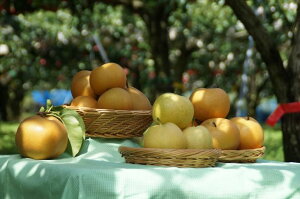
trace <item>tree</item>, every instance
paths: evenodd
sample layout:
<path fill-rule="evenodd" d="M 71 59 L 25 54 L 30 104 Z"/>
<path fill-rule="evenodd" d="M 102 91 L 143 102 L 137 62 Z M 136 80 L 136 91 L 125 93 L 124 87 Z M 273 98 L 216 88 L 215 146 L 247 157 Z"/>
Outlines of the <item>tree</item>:
<path fill-rule="evenodd" d="M 72 14 L 79 20 L 77 27 L 79 32 L 85 30 L 99 34 L 102 40 L 108 38 L 114 42 L 114 47 L 120 44 L 125 46 L 130 44 L 135 50 L 137 45 L 139 50 L 138 57 L 144 57 L 149 63 L 154 59 L 154 64 L 147 64 L 147 61 L 138 65 L 143 70 L 150 68 L 149 65 L 155 68 L 155 77 L 151 83 L 155 85 L 150 93 L 154 95 L 151 99 L 155 99 L 155 95 L 162 92 L 173 91 L 180 93 L 184 92 L 182 84 L 182 75 L 188 69 L 195 69 L 201 72 L 201 76 L 202 86 L 208 87 L 218 81 L 218 85 L 229 91 L 231 87 L 230 83 L 238 85 L 238 81 L 224 80 L 223 76 L 235 74 L 229 71 L 236 71 L 235 66 L 239 66 L 243 56 L 239 56 L 239 52 L 244 50 L 243 46 L 244 41 L 234 43 L 230 42 L 233 38 L 226 39 L 226 33 L 234 25 L 233 18 L 229 12 L 216 4 L 212 6 L 206 1 L 199 3 L 199 6 L 195 6 L 194 1 L 181 1 L 177 0 L 169 1 L 162 1 L 158 2 L 153 0 L 145 3 L 141 1 L 121 1 L 117 0 L 109 1 L 101 1 L 101 3 L 92 3 L 89 1 L 81 0 L 74 7 L 75 1 L 66 1 L 53 10 L 64 8 L 70 9 Z M 97 9 L 104 3 L 119 8 L 124 13 L 122 27 L 113 29 L 119 32 L 104 31 L 105 18 L 102 14 L 97 18 L 97 13 L 105 12 L 105 8 L 101 10 Z M 26 6 L 15 6 L 16 2 L 10 2 L 10 8 L 17 8 L 22 7 L 22 10 L 15 9 L 16 13 L 25 12 L 25 13 L 32 12 L 40 7 L 42 9 L 51 7 L 46 3 L 50 1 L 33 1 L 30 3 L 25 1 Z M 131 36 L 129 32 L 126 32 L 126 25 L 132 25 L 142 33 L 143 41 L 130 39 L 131 43 L 126 42 Z M 115 54 L 124 55 L 124 53 L 116 53 L 116 50 L 109 50 L 113 47 L 108 45 L 107 49 L 112 61 L 120 62 Z M 132 61 L 131 64 L 124 63 L 140 77 L 140 70 L 133 66 L 132 63 L 137 63 Z M 234 59 L 227 60 L 228 54 L 237 55 Z M 119 13 L 119 9 L 112 9 L 108 7 L 110 11 Z M 135 27 L 137 23 L 133 23 L 134 20 L 143 25 Z M 107 24 L 108 28 L 114 26 L 114 24 Z M 225 16 L 229 22 L 223 22 Z M 127 59 L 133 60 L 130 56 L 126 55 Z M 113 38 L 119 33 L 119 38 Z M 117 29 L 125 29 L 121 32 Z M 207 12 L 210 8 L 212 12 Z M 132 17 L 130 21 L 127 20 Z"/>
<path fill-rule="evenodd" d="M 156 75 L 156 85 L 155 89 L 158 93 L 168 91 L 183 92 L 182 85 L 182 79 L 183 73 L 190 69 L 195 69 L 201 72 L 202 87 L 209 87 L 213 85 L 229 90 L 233 87 L 238 86 L 238 82 L 233 79 L 223 77 L 234 76 L 239 69 L 237 67 L 244 58 L 238 54 L 244 50 L 245 41 L 242 37 L 240 42 L 232 43 L 233 38 L 226 37 L 227 32 L 235 26 L 234 19 L 228 11 L 223 9 L 217 4 L 212 5 L 207 1 L 201 1 L 197 5 L 195 1 L 185 0 L 186 1 L 174 0 L 170 1 L 164 0 L 158 2 L 154 0 L 148 1 L 131 1 L 109 0 L 100 2 L 110 5 L 117 6 L 121 6 L 126 13 L 138 15 L 144 23 L 146 31 L 145 36 L 154 64 Z M 236 55 L 235 59 L 229 58 L 229 55 Z M 224 22 L 225 17 L 228 21 Z"/>
<path fill-rule="evenodd" d="M 8 49 L 7 54 L 0 56 L 0 79 L 1 105 L 1 119 L 6 120 L 17 120 L 20 115 L 23 99 L 26 94 L 34 89 L 50 89 L 55 87 L 68 88 L 69 85 L 67 80 L 84 65 L 89 62 L 88 55 L 88 50 L 86 50 L 84 45 L 79 45 L 81 40 L 84 40 L 78 32 L 72 28 L 74 20 L 72 16 L 67 12 L 59 11 L 59 13 L 38 11 L 32 14 L 15 16 L 3 14 L 0 21 L 0 44 L 4 44 Z M 72 56 L 72 53 L 78 56 Z"/>
<path fill-rule="evenodd" d="M 22 33 L 18 43 L 13 41 L 14 34 L 7 35 L 3 42 L 8 42 L 14 49 L 10 55 L 1 57 L 7 64 L 0 65 L 0 72 L 7 76 L 10 66 L 15 66 L 20 82 L 13 92 L 27 85 L 24 79 L 27 75 L 34 79 L 27 71 L 32 71 L 43 76 L 36 80 L 37 85 L 53 80 L 56 75 L 55 70 L 49 70 L 45 67 L 40 67 L 40 61 L 44 62 L 46 57 L 47 63 L 59 58 L 62 63 L 60 70 L 65 74 L 72 71 L 67 78 L 68 81 L 76 70 L 92 68 L 104 62 L 98 56 L 97 48 L 92 40 L 94 35 L 98 36 L 106 50 L 110 60 L 119 63 L 130 71 L 129 79 L 134 85 L 152 96 L 151 101 L 155 99 L 156 95 L 168 91 L 174 91 L 180 93 L 193 89 L 193 86 L 204 87 L 218 86 L 234 94 L 238 93 L 241 80 L 242 67 L 248 46 L 248 36 L 243 26 L 239 23 L 229 7 L 223 7 L 222 2 L 185 0 L 159 1 L 121 0 L 97 1 L 83 0 L 53 1 L 49 0 L 15 1 L 6 0 L 0 7 L 9 18 L 14 18 L 18 22 L 21 18 L 20 29 L 15 34 Z M 247 94 L 249 108 L 252 115 L 261 96 L 261 92 L 268 93 L 268 82 L 265 70 L 266 64 L 260 64 L 260 68 L 256 67 L 248 74 L 251 79 L 251 88 Z M 182 77 L 190 73 L 196 73 L 195 77 L 196 83 L 192 82 L 187 88 L 182 82 Z M 59 42 L 55 42 L 61 27 L 68 27 L 62 33 L 70 42 L 66 44 Z M 61 16 L 68 15 L 69 19 L 57 23 L 54 15 Z M 261 57 L 254 55 L 252 60 L 256 63 L 261 63 Z M 25 63 L 22 54 L 14 56 L 23 50 L 27 51 Z M 34 43 L 42 43 L 44 48 L 35 49 Z M 74 49 L 79 50 L 75 53 L 82 56 L 75 56 L 71 53 Z M 231 115 L 235 113 L 234 106 L 231 107 Z M 267 19 L 271 21 L 274 14 L 271 14 Z M 56 11 L 51 15 L 46 10 Z M 18 65 L 22 65 L 22 74 L 19 69 Z M 24 24 L 34 24 L 30 27 L 24 26 Z M 50 71 L 49 80 L 45 75 Z M 275 41 L 281 38 L 276 35 Z M 30 32 L 31 37 L 25 36 Z M 75 31 L 69 35 L 68 31 Z M 48 16 L 47 15 L 51 16 L 47 24 Z M 234 98 L 232 105 L 236 104 Z M 48 65 L 55 65 L 55 62 Z M 14 17 L 15 14 L 21 14 Z"/>
<path fill-rule="evenodd" d="M 292 26 L 290 26 L 291 22 L 285 17 L 288 23 L 286 23 L 288 29 L 293 33 L 293 37 L 291 39 L 291 51 L 288 60 L 287 66 L 285 67 L 278 48 L 278 45 L 271 35 L 275 33 L 268 32 L 257 15 L 253 11 L 246 1 L 234 0 L 226 0 L 226 4 L 231 7 L 236 16 L 244 25 L 248 32 L 253 38 L 255 42 L 257 50 L 260 52 L 261 56 L 267 67 L 271 82 L 272 82 L 273 90 L 279 103 L 287 103 L 300 101 L 300 26 L 300 2 L 297 6 L 297 13 Z M 286 161 L 293 161 L 300 162 L 300 117 L 300 113 L 296 113 L 292 114 L 285 114 L 282 119 L 282 125 L 284 153 Z"/>

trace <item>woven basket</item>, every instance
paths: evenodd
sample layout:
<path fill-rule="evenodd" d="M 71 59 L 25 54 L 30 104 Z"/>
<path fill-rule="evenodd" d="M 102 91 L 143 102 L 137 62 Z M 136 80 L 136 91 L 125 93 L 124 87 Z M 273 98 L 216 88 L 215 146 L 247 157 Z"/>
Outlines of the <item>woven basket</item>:
<path fill-rule="evenodd" d="M 78 112 L 82 117 L 85 124 L 86 132 L 86 136 L 92 137 L 113 138 L 123 138 L 142 137 L 143 133 L 151 124 L 153 120 L 152 119 L 151 110 L 137 110 L 133 111 L 125 110 L 96 109 L 83 107 L 79 107 L 65 106 Z"/>
<path fill-rule="evenodd" d="M 266 147 L 263 147 L 255 149 L 235 150 L 222 150 L 218 160 L 220 162 L 228 162 L 245 163 L 255 163 L 258 158 L 262 158 L 264 156 L 265 148 Z"/>
<path fill-rule="evenodd" d="M 220 154 L 220 150 L 216 149 L 167 149 L 145 148 L 135 148 L 123 146 L 119 147 L 119 151 L 125 159 L 126 163 L 140 164 L 147 165 L 165 166 L 182 167 L 192 167 L 196 168 L 205 167 L 211 167 L 215 166 L 217 160 Z"/>

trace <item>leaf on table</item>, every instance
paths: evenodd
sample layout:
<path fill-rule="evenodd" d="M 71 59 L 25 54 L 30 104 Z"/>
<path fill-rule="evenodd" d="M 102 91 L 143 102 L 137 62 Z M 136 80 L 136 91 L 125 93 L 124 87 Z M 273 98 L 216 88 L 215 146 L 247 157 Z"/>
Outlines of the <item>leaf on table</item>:
<path fill-rule="evenodd" d="M 68 134 L 69 143 L 68 147 L 67 152 L 71 153 L 73 157 L 77 155 L 79 152 L 82 146 L 82 144 L 85 138 L 85 126 L 83 120 L 79 114 L 75 111 L 70 109 L 65 108 L 61 110 L 60 115 L 61 118 L 63 122 L 66 127 Z"/>

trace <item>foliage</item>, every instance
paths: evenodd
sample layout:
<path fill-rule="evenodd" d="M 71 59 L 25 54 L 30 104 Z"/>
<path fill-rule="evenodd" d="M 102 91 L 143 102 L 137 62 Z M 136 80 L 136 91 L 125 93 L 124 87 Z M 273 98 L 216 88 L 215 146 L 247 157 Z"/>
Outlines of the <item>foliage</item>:
<path fill-rule="evenodd" d="M 61 87 L 66 87 L 68 83 L 67 79 L 80 68 L 81 64 L 86 59 L 82 55 L 85 47 L 78 44 L 84 39 L 74 27 L 76 24 L 69 13 L 66 11 L 51 12 L 39 11 L 29 15 L 6 16 L 0 31 L 4 34 L 1 34 L 0 42 L 8 46 L 10 52 L 5 56 L 1 57 L 0 71 L 10 83 L 20 84 L 25 89 L 36 88 L 45 89 L 49 89 L 56 86 Z M 77 55 L 71 58 L 70 54 Z M 13 20 L 16 25 L 11 25 Z"/>
<path fill-rule="evenodd" d="M 188 95 L 191 90 L 196 87 L 202 87 L 219 86 L 232 94 L 232 114 L 234 114 L 236 99 L 240 91 L 242 69 L 249 44 L 248 35 L 243 26 L 236 18 L 229 7 L 225 6 L 223 1 L 186 1 L 161 1 L 159 4 L 153 0 L 135 7 L 143 6 L 141 12 L 137 12 L 129 5 L 117 0 L 91 3 L 85 0 L 75 1 L 51 1 L 46 0 L 42 1 L 33 0 L 28 6 L 24 1 L 23 9 L 27 8 L 28 13 L 21 9 L 22 3 L 14 6 L 16 10 L 20 9 L 20 15 L 10 15 L 2 12 L 0 20 L 0 44 L 8 46 L 9 53 L 5 55 L 0 55 L 0 78 L 2 85 L 7 85 L 10 101 L 22 101 L 23 95 L 18 97 L 19 92 L 29 92 L 33 89 L 69 88 L 71 77 L 79 70 L 86 69 L 91 70 L 105 61 L 99 45 L 95 45 L 97 40 L 101 42 L 110 61 L 120 63 L 128 73 L 129 83 L 145 92 L 153 102 L 163 84 L 173 84 L 167 79 L 174 78 L 173 86 L 176 92 Z M 291 34 L 286 27 L 290 26 L 295 14 L 295 9 L 291 1 L 273 0 L 268 2 L 258 1 L 250 1 L 251 6 L 257 11 L 269 31 L 282 30 L 279 34 L 274 35 L 282 52 L 282 57 L 286 63 Z M 155 12 L 156 6 L 163 6 L 170 14 L 167 20 L 169 54 L 171 77 L 162 76 L 156 68 L 156 63 L 151 50 L 150 33 L 146 23 L 144 15 L 148 12 Z M 272 94 L 267 71 L 258 53 L 252 48 L 251 64 L 247 72 L 249 91 L 247 97 L 248 102 L 254 110 L 261 97 L 268 97 Z M 15 104 L 8 104 L 8 108 L 19 110 Z M 184 59 L 180 61 L 182 54 Z M 155 19 L 151 19 L 154 24 Z"/>

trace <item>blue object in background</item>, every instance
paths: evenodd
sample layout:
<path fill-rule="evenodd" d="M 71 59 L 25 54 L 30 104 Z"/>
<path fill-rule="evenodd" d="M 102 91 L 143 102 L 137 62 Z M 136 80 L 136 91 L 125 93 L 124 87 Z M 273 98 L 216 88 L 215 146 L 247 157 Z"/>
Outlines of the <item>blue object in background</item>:
<path fill-rule="evenodd" d="M 72 99 L 72 95 L 70 90 L 58 89 L 56 90 L 51 90 L 50 93 L 50 98 L 49 98 L 54 106 L 58 106 L 60 105 L 69 103 Z"/>
<path fill-rule="evenodd" d="M 269 115 L 277 108 L 278 104 L 276 99 L 275 98 L 271 98 L 271 99 L 266 100 L 258 105 L 256 109 L 256 119 L 260 122 L 265 122 Z"/>
<path fill-rule="evenodd" d="M 32 91 L 32 97 L 34 102 L 45 107 L 47 99 L 50 99 L 53 105 L 56 106 L 57 106 L 70 103 L 72 99 L 73 98 L 70 90 L 60 89 L 55 89 L 53 90 L 47 91 L 49 90 L 36 90 Z"/>
<path fill-rule="evenodd" d="M 50 98 L 50 94 L 49 91 L 34 90 L 31 94 L 34 102 L 41 105 L 46 105 L 46 100 Z"/>

